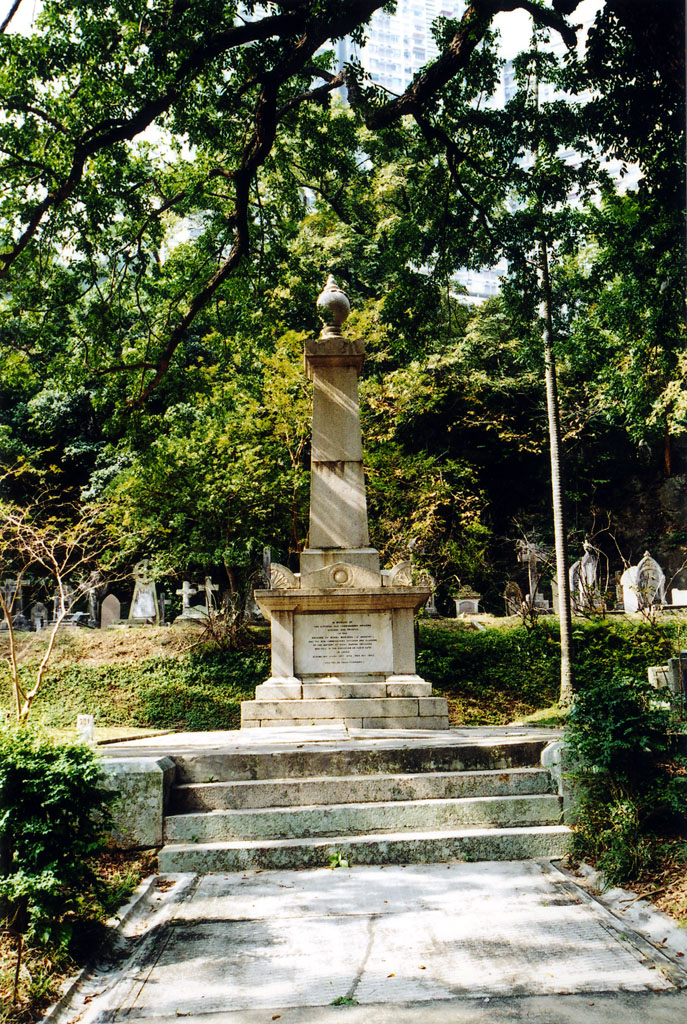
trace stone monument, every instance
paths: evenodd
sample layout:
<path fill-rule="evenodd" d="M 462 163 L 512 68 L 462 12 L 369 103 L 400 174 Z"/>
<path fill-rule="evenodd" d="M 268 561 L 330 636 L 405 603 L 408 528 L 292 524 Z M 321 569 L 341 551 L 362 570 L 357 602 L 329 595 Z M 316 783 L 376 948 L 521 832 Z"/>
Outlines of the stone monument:
<path fill-rule="evenodd" d="M 148 571 L 149 559 L 144 559 L 137 563 L 133 570 L 135 583 L 132 601 L 127 622 L 131 624 L 157 624 L 159 620 L 159 608 L 155 582 Z"/>
<path fill-rule="evenodd" d="M 646 550 L 636 566 L 628 566 L 621 577 L 620 581 L 623 588 L 623 599 L 624 611 L 630 613 L 649 608 L 653 605 L 661 605 L 665 603 L 665 575 L 659 565 Z"/>
<path fill-rule="evenodd" d="M 31 609 L 31 620 L 34 631 L 41 631 L 46 628 L 49 622 L 49 613 L 47 607 L 41 602 L 36 602 Z"/>
<path fill-rule="evenodd" d="M 379 553 L 369 542 L 357 382 L 363 362 L 363 342 L 343 336 L 341 329 L 350 309 L 347 297 L 330 276 L 317 304 L 325 325 L 318 339 L 305 342 L 305 369 L 314 386 L 312 428 L 309 546 L 301 553 L 299 574 L 273 562 L 270 567 L 270 588 L 255 590 L 256 603 L 271 622 L 271 679 L 256 688 L 256 700 L 242 703 L 242 727 L 344 723 L 349 727 L 446 729 L 448 725 L 447 700 L 431 696 L 431 685 L 415 674 L 414 613 L 428 601 L 429 587 L 413 586 L 407 563 L 385 572 L 380 569 Z"/>
<path fill-rule="evenodd" d="M 100 628 L 105 629 L 112 625 L 120 619 L 121 611 L 121 604 L 118 598 L 113 593 L 106 596 L 101 605 L 100 614 Z"/>
<path fill-rule="evenodd" d="M 587 538 L 583 543 L 584 555 L 570 567 L 569 574 L 569 582 L 572 605 L 574 611 L 590 611 L 599 610 L 604 606 L 598 586 L 598 572 L 599 552 Z"/>
<path fill-rule="evenodd" d="M 623 608 L 626 613 L 634 613 L 638 611 L 640 606 L 640 595 L 638 567 L 628 565 L 625 569 L 620 578 L 620 585 L 622 588 L 622 598 Z"/>
<path fill-rule="evenodd" d="M 640 592 L 640 602 L 645 607 L 649 607 L 655 604 L 661 605 L 665 603 L 665 574 L 656 560 L 650 555 L 649 551 L 645 551 L 637 566 Z"/>
<path fill-rule="evenodd" d="M 174 624 L 189 622 L 207 622 L 208 617 L 207 604 L 207 590 L 194 587 L 189 581 L 183 580 L 181 588 L 174 592 L 182 598 L 182 611 L 174 620 Z M 201 593 L 206 600 L 206 605 L 191 605 L 191 598 Z"/>

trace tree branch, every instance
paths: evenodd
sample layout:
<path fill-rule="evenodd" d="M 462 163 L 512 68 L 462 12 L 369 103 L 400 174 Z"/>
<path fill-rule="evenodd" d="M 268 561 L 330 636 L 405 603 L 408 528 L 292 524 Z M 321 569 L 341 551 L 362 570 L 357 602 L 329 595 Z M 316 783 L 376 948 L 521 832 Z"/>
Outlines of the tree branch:
<path fill-rule="evenodd" d="M 13 4 L 4 20 L 0 26 L 0 33 L 4 33 L 10 24 L 21 4 L 22 0 L 14 0 Z"/>
<path fill-rule="evenodd" d="M 305 92 L 293 97 L 280 107 L 276 115 L 279 120 L 291 109 L 307 101 L 313 101 L 317 102 L 324 98 L 337 88 L 345 84 L 345 73 L 343 70 L 336 76 L 332 76 L 330 80 L 323 85 Z"/>

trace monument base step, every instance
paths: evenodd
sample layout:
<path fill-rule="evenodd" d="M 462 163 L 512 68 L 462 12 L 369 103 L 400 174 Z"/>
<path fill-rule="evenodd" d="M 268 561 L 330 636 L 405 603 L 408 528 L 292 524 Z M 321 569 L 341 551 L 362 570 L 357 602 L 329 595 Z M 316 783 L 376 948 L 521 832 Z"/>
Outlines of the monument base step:
<path fill-rule="evenodd" d="M 368 699 L 418 697 L 432 697 L 432 685 L 416 676 L 383 678 L 373 681 L 351 680 L 332 678 L 323 678 L 315 680 L 270 680 L 256 687 L 255 699 L 262 701 L 289 700 L 356 699 Z"/>
<path fill-rule="evenodd" d="M 501 826 L 511 828 L 559 824 L 561 814 L 559 798 L 554 794 L 486 796 L 387 801 L 377 800 L 362 803 L 320 804 L 190 812 L 166 816 L 165 821 L 165 841 L 178 843 L 276 839 L 367 834 Z"/>
<path fill-rule="evenodd" d="M 561 858 L 570 852 L 572 834 L 568 826 L 549 825 L 523 828 L 479 828 L 444 831 L 387 833 L 355 836 L 266 840 L 260 842 L 238 841 L 168 844 L 159 853 L 159 872 L 191 872 L 204 873 L 258 869 L 279 869 L 330 866 L 332 859 L 341 858 L 354 865 L 377 864 L 430 863 L 454 860 L 514 860 L 538 858 Z"/>
<path fill-rule="evenodd" d="M 329 776 L 251 779 L 242 779 L 227 781 L 181 783 L 174 787 L 171 814 L 181 815 L 193 812 L 235 809 L 290 807 L 317 804 L 331 805 L 352 803 L 448 799 L 473 796 L 516 796 L 548 794 L 553 791 L 550 773 L 544 768 L 526 767 L 507 770 L 498 769 L 377 774 L 333 774 Z"/>
<path fill-rule="evenodd" d="M 292 725 L 326 725 L 335 722 L 342 723 L 350 728 L 399 729 L 448 729 L 448 704 L 446 698 L 426 696 L 402 697 L 349 697 L 343 698 L 262 700 L 244 701 L 241 706 L 241 728 L 269 727 Z"/>

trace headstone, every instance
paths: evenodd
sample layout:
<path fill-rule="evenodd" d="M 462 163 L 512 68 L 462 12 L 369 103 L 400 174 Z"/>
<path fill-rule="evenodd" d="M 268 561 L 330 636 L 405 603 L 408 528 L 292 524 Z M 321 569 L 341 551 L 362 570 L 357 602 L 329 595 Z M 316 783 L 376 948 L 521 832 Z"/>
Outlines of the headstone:
<path fill-rule="evenodd" d="M 686 710 L 687 708 L 687 651 L 680 651 L 679 656 L 669 659 L 668 664 L 668 684 L 669 688 L 674 695 L 682 698 L 685 702 Z"/>
<path fill-rule="evenodd" d="M 101 605 L 100 614 L 100 627 L 104 629 L 112 625 L 114 622 L 119 620 L 121 615 L 121 603 L 113 593 L 106 596 Z"/>
<path fill-rule="evenodd" d="M 647 670 L 648 674 L 648 680 L 650 685 L 657 689 L 667 688 L 669 684 L 669 665 L 649 666 Z"/>
<path fill-rule="evenodd" d="M 505 604 L 506 615 L 510 616 L 515 615 L 522 615 L 524 600 L 520 586 L 514 581 L 510 581 L 507 585 L 503 595 Z"/>
<path fill-rule="evenodd" d="M 439 612 L 436 606 L 436 580 L 428 574 L 424 574 L 422 581 L 431 587 L 431 593 L 422 611 L 423 617 L 439 618 Z"/>
<path fill-rule="evenodd" d="M 160 591 L 158 603 L 159 608 L 160 620 L 159 618 L 160 625 L 167 625 L 167 610 L 171 603 L 171 598 L 168 597 L 166 591 Z"/>
<path fill-rule="evenodd" d="M 647 550 L 637 565 L 641 607 L 649 607 L 654 604 L 663 604 L 665 600 L 665 576 L 660 566 L 652 557 Z"/>
<path fill-rule="evenodd" d="M 40 631 L 48 626 L 49 620 L 49 613 L 47 607 L 41 602 L 36 602 L 31 609 L 31 621 L 34 631 Z"/>
<path fill-rule="evenodd" d="M 264 616 L 255 599 L 253 588 L 250 588 L 247 593 L 244 611 L 244 619 L 249 622 L 260 623 L 264 621 Z"/>
<path fill-rule="evenodd" d="M 184 580 L 181 589 L 176 590 L 176 594 L 182 596 L 182 610 L 180 615 L 175 618 L 175 623 L 187 621 L 207 620 L 207 612 L 205 606 L 191 606 L 191 597 L 199 593 L 198 589 L 192 586 L 189 581 Z M 205 589 L 203 593 L 205 597 Z"/>
<path fill-rule="evenodd" d="M 569 574 L 570 593 L 573 609 L 580 611 L 590 611 L 600 608 L 602 603 L 598 588 L 597 581 L 599 553 L 587 539 L 584 540 L 584 555 L 570 567 Z"/>
<path fill-rule="evenodd" d="M 75 601 L 74 590 L 69 584 L 64 584 L 61 589 L 58 587 L 53 596 L 52 624 L 56 623 L 60 618 L 61 623 L 67 625 L 72 621 L 74 616 L 72 610 Z"/>
<path fill-rule="evenodd" d="M 542 605 L 538 597 L 539 575 L 537 568 L 537 563 L 546 563 L 549 559 L 549 554 L 542 548 L 527 540 L 517 540 L 516 547 L 518 561 L 526 564 L 528 572 L 528 594 L 522 601 L 531 607 Z"/>
<path fill-rule="evenodd" d="M 0 586 L 2 593 L 5 606 L 12 616 L 23 610 L 23 594 L 21 585 L 18 580 L 6 579 L 4 585 Z"/>
<path fill-rule="evenodd" d="M 219 586 L 213 583 L 210 576 L 206 576 L 204 584 L 205 605 L 205 609 L 208 615 L 213 611 L 215 604 L 213 594 L 219 590 Z"/>
<path fill-rule="evenodd" d="M 626 613 L 634 613 L 638 611 L 640 606 L 639 574 L 637 566 L 628 566 L 621 576 L 620 581 L 623 597 L 623 608 Z"/>
<path fill-rule="evenodd" d="M 479 614 L 479 603 L 481 599 L 481 595 L 475 592 L 468 590 L 462 590 L 458 596 L 454 597 L 456 612 L 456 617 L 463 615 L 475 615 Z"/>
<path fill-rule="evenodd" d="M 619 609 L 623 606 L 623 588 L 621 583 L 622 573 L 619 571 L 614 572 L 613 585 L 615 592 L 616 608 Z"/>
<path fill-rule="evenodd" d="M 25 631 L 31 629 L 31 624 L 24 614 L 23 593 L 23 588 L 21 582 L 16 579 L 7 579 L 4 584 L 0 589 L 2 591 L 4 603 L 15 630 Z M 2 621 L 2 626 L 7 629 L 4 617 Z"/>
<path fill-rule="evenodd" d="M 94 743 L 95 738 L 94 729 L 94 716 L 89 714 L 79 714 L 77 717 L 77 738 L 79 741 L 91 744 Z"/>
<path fill-rule="evenodd" d="M 135 566 L 134 571 L 135 587 L 128 618 L 128 622 L 141 623 L 159 623 L 159 610 L 155 583 L 148 570 L 149 564 L 149 559 L 143 559 Z"/>
<path fill-rule="evenodd" d="M 97 628 L 100 620 L 100 608 L 99 610 L 100 596 L 104 589 L 103 582 L 97 573 L 92 576 L 87 589 L 87 595 L 89 612 L 88 625 L 92 628 Z"/>
<path fill-rule="evenodd" d="M 671 591 L 671 596 L 672 606 L 681 607 L 687 606 L 687 590 L 673 588 Z"/>

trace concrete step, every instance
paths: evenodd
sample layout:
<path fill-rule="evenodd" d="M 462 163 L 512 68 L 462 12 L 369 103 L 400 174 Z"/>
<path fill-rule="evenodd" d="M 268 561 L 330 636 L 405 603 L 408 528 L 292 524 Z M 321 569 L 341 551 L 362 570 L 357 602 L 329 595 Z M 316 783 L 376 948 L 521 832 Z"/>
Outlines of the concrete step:
<path fill-rule="evenodd" d="M 324 725 L 336 722 L 345 724 L 347 728 L 392 729 L 425 729 L 442 730 L 448 728 L 448 706 L 446 698 L 426 696 L 409 697 L 390 697 L 370 698 L 366 697 L 303 699 L 261 700 L 243 701 L 241 705 L 241 728 Z"/>
<path fill-rule="evenodd" d="M 175 753 L 174 758 L 177 769 L 176 781 L 182 784 L 250 780 L 313 778 L 320 776 L 337 776 L 440 772 L 459 772 L 481 770 L 502 770 L 539 765 L 541 752 L 547 743 L 548 739 L 515 737 L 483 742 L 415 744 L 394 739 L 393 743 L 378 742 L 334 749 L 318 749 L 315 744 L 304 743 L 293 748 L 244 752 L 204 751 Z"/>
<path fill-rule="evenodd" d="M 166 816 L 164 826 L 165 840 L 169 842 L 210 842 L 232 839 L 252 840 L 364 834 L 478 826 L 492 827 L 499 826 L 514 827 L 559 824 L 561 816 L 561 806 L 558 796 L 550 794 L 530 796 L 474 797 L 444 800 L 423 800 L 340 804 L 332 806 L 314 805 L 310 806 L 225 810 Z"/>
<path fill-rule="evenodd" d="M 159 853 L 159 868 L 160 872 L 189 872 L 206 873 L 255 869 L 279 869 L 329 866 L 331 856 L 339 855 L 351 864 L 383 864 L 430 863 L 454 860 L 516 860 L 538 858 L 561 858 L 570 851 L 571 832 L 566 826 L 548 825 L 528 828 L 481 828 L 403 833 L 391 833 L 322 838 L 278 839 L 259 842 L 243 841 L 167 844 Z"/>
<path fill-rule="evenodd" d="M 380 774 L 306 778 L 183 784 L 173 789 L 170 813 L 177 814 L 204 811 L 311 805 L 440 799 L 449 799 L 473 796 L 507 796 L 551 793 L 552 784 L 549 771 L 539 768 L 516 768 L 508 771 L 490 770 L 455 772 L 430 772 L 415 774 Z"/>

